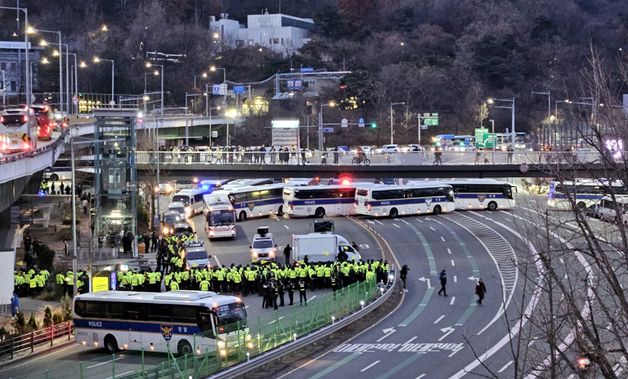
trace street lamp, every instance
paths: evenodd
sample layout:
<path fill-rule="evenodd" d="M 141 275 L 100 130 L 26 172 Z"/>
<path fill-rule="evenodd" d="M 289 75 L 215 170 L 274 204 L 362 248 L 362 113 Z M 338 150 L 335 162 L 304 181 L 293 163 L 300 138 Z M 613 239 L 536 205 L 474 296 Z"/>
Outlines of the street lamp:
<path fill-rule="evenodd" d="M 208 76 L 206 72 L 201 73 L 203 74 L 198 75 L 194 75 L 193 79 L 194 84 L 193 88 L 197 88 L 197 83 L 196 78 L 200 76 L 201 77 L 204 79 L 206 79 Z"/>
<path fill-rule="evenodd" d="M 511 98 L 502 99 L 494 98 L 487 98 L 487 104 L 492 107 L 496 108 L 507 109 L 511 109 L 511 142 L 513 150 L 516 147 L 515 142 L 516 138 L 515 123 L 515 97 Z M 496 102 L 503 102 L 510 103 L 510 105 L 495 105 Z"/>
<path fill-rule="evenodd" d="M 164 75 L 163 70 L 164 72 L 164 66 L 162 65 L 154 65 L 150 62 L 147 62 L 145 65 L 146 68 L 157 67 L 161 68 L 160 69 L 160 73 L 157 74 L 157 72 L 155 69 L 154 73 L 157 77 L 158 74 L 161 78 L 160 79 L 161 84 L 160 93 L 161 96 L 160 103 L 161 110 L 160 111 L 163 116 L 164 104 Z"/>
<path fill-rule="evenodd" d="M 323 108 L 328 107 L 334 108 L 336 105 L 335 101 L 332 100 L 325 104 L 321 102 L 320 107 L 320 109 L 318 117 L 319 118 L 318 123 L 318 149 L 322 152 L 324 148 L 323 126 Z"/>
<path fill-rule="evenodd" d="M 492 128 L 492 164 L 494 164 L 494 158 L 496 142 L 495 129 L 494 119 L 490 119 L 489 121 L 490 121 Z"/>
<path fill-rule="evenodd" d="M 393 139 L 394 141 L 393 134 L 394 136 L 393 117 L 393 106 L 398 105 L 405 105 L 405 102 L 391 102 L 390 105 L 390 144 L 393 144 Z"/>
<path fill-rule="evenodd" d="M 549 91 L 532 91 L 531 94 L 534 95 L 540 95 L 547 96 L 548 102 L 547 117 L 548 121 L 546 122 L 553 122 L 551 113 L 551 92 Z M 545 130 L 547 127 L 544 122 L 543 127 L 544 130 L 542 134 L 543 138 L 542 145 L 545 145 L 546 135 Z"/>
<path fill-rule="evenodd" d="M 235 119 L 238 115 L 238 110 L 234 108 L 230 108 L 232 109 L 227 109 L 225 112 L 225 117 L 227 121 L 226 126 L 226 147 L 230 146 L 229 124 L 229 119 Z M 234 129 L 235 127 L 235 122 L 234 124 Z"/>
<path fill-rule="evenodd" d="M 115 76 L 114 78 L 115 70 L 115 64 L 114 60 L 108 59 L 104 59 L 97 56 L 96 55 L 93 59 L 94 64 L 95 63 L 106 62 L 110 62 L 111 64 L 111 100 L 110 105 L 113 107 L 115 104 L 114 94 L 115 92 Z"/>
<path fill-rule="evenodd" d="M 213 72 L 217 71 L 218 70 L 222 70 L 223 72 L 223 83 L 227 82 L 226 81 L 226 70 L 225 68 L 217 67 L 213 65 L 210 67 L 210 71 Z"/>
<path fill-rule="evenodd" d="M 56 56 L 53 52 L 53 56 L 58 57 L 59 65 L 59 109 L 63 112 L 64 108 L 63 104 L 64 104 L 63 96 L 64 92 L 63 79 L 63 59 L 62 55 L 57 52 Z M 59 50 L 61 50 L 63 45 L 62 42 L 62 36 L 61 31 L 56 31 L 40 29 L 37 29 L 29 25 L 26 30 L 26 34 L 46 33 L 53 34 L 57 34 L 58 40 L 57 45 L 59 46 Z M 48 45 L 48 41 L 42 40 L 43 46 Z M 66 98 L 68 106 L 69 104 L 69 99 Z M 67 108 L 66 111 L 70 111 Z"/>

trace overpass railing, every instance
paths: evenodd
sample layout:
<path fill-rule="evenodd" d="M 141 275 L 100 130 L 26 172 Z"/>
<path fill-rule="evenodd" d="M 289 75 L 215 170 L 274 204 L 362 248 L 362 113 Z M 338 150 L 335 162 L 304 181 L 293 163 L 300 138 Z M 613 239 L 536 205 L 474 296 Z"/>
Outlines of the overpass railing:
<path fill-rule="evenodd" d="M 310 151 L 303 154 L 290 152 L 219 151 L 195 151 L 173 150 L 156 152 L 152 151 L 137 151 L 137 163 L 141 165 L 156 164 L 158 159 L 160 164 L 173 166 L 234 165 L 360 165 L 382 166 L 397 165 L 471 165 L 542 164 L 554 163 L 559 164 L 569 164 L 600 163 L 601 159 L 599 155 L 594 152 L 579 152 L 575 154 L 560 152 L 537 152 L 533 151 L 501 152 L 478 154 L 474 152 L 443 152 L 440 156 L 436 156 L 432 153 L 419 152 L 397 153 L 374 153 L 366 155 L 367 161 L 359 159 L 351 153 L 342 153 Z"/>

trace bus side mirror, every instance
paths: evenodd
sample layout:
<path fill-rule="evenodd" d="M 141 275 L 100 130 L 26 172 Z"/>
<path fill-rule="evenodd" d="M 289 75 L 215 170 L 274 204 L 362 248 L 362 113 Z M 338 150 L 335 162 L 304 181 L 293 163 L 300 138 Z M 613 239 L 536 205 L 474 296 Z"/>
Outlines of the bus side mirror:
<path fill-rule="evenodd" d="M 249 249 L 253 248 L 252 247 L 252 245 L 249 245 Z"/>

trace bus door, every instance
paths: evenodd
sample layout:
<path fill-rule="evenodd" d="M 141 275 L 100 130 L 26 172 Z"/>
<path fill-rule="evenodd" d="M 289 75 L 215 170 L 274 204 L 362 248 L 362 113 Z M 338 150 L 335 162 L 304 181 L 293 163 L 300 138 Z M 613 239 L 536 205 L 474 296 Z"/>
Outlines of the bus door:
<path fill-rule="evenodd" d="M 132 350 L 142 350 L 142 334 L 137 328 L 131 327 L 128 333 L 128 348 Z M 140 308 L 132 307 L 126 311 L 130 322 L 133 322 L 133 320 L 141 320 L 140 312 Z"/>

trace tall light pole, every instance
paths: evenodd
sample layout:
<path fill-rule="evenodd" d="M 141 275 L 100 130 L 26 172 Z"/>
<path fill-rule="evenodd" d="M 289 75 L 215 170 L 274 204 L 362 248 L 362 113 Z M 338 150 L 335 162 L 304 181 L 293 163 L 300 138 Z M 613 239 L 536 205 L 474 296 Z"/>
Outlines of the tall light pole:
<path fill-rule="evenodd" d="M 547 96 L 548 103 L 547 106 L 548 106 L 547 113 L 547 122 L 542 125 L 544 130 L 542 134 L 543 138 L 543 140 L 542 144 L 545 145 L 545 134 L 546 136 L 545 130 L 547 127 L 547 123 L 551 122 L 551 92 L 549 91 L 532 91 L 531 94 L 534 95 L 540 95 Z"/>
<path fill-rule="evenodd" d="M 515 139 L 516 141 L 515 120 L 515 97 L 511 98 L 501 99 L 494 98 L 490 98 L 487 100 L 487 104 L 492 107 L 496 108 L 509 109 L 511 110 L 511 142 L 513 150 L 516 148 Z M 493 105 L 497 102 L 503 102 L 510 103 L 510 105 Z"/>
<path fill-rule="evenodd" d="M 59 107 L 62 112 L 64 111 L 64 100 L 63 71 L 62 36 L 61 31 L 55 31 L 39 29 L 36 29 L 31 26 L 26 26 L 27 34 L 44 33 L 56 34 L 58 38 L 57 44 L 59 47 L 60 52 L 58 56 L 59 66 Z M 65 110 L 69 112 L 69 108 Z"/>
<path fill-rule="evenodd" d="M 318 116 L 318 148 L 321 153 L 324 149 L 324 141 L 323 130 L 324 132 L 323 125 L 323 109 L 326 107 L 331 107 L 331 108 L 335 107 L 336 103 L 334 101 L 330 101 L 326 104 L 325 104 L 321 102 L 320 106 L 320 110 Z"/>
<path fill-rule="evenodd" d="M 160 88 L 161 96 L 160 103 L 161 111 L 160 111 L 163 116 L 164 106 L 164 66 L 162 65 L 155 65 L 150 62 L 145 63 L 146 68 L 156 67 L 160 67 L 160 74 L 161 90 Z"/>
<path fill-rule="evenodd" d="M 93 58 L 93 62 L 95 63 L 106 62 L 110 62 L 111 64 L 111 100 L 110 104 L 113 108 L 115 105 L 115 100 L 114 96 L 115 92 L 115 64 L 114 60 L 108 59 L 104 59 L 97 56 Z"/>
<path fill-rule="evenodd" d="M 206 72 L 201 73 L 203 74 L 198 75 L 194 75 L 194 88 L 197 88 L 197 80 L 196 82 L 197 77 L 203 77 L 201 78 L 206 79 L 208 76 Z"/>
<path fill-rule="evenodd" d="M 2 74 L 2 83 L 3 101 L 3 106 L 7 105 L 6 104 L 6 81 L 5 70 L 0 70 L 0 71 Z"/>
<path fill-rule="evenodd" d="M 492 162 L 494 165 L 494 158 L 496 141 L 495 132 L 495 126 L 494 119 L 490 119 L 489 121 L 491 122 L 492 130 Z"/>
<path fill-rule="evenodd" d="M 223 82 L 221 83 L 226 83 L 226 69 L 224 68 L 213 66 L 211 66 L 210 69 L 211 72 L 214 72 L 218 70 L 222 70 L 223 72 Z"/>
<path fill-rule="evenodd" d="M 28 32 L 28 8 L 20 8 L 18 4 L 18 7 L 12 7 L 0 6 L 0 9 L 17 10 L 19 15 L 19 11 L 23 12 L 25 16 L 24 22 L 25 28 L 24 36 L 25 50 L 25 79 L 26 105 L 30 110 L 31 102 L 32 90 L 30 82 L 30 66 Z M 30 128 L 28 128 L 28 136 L 29 140 L 32 138 Z M 29 124 L 31 116 L 30 112 L 26 112 L 29 114 L 27 116 Z"/>
<path fill-rule="evenodd" d="M 393 106 L 398 105 L 405 105 L 405 102 L 391 102 L 390 105 L 390 144 L 393 144 L 394 138 L 393 139 L 394 134 L 393 117 Z"/>

